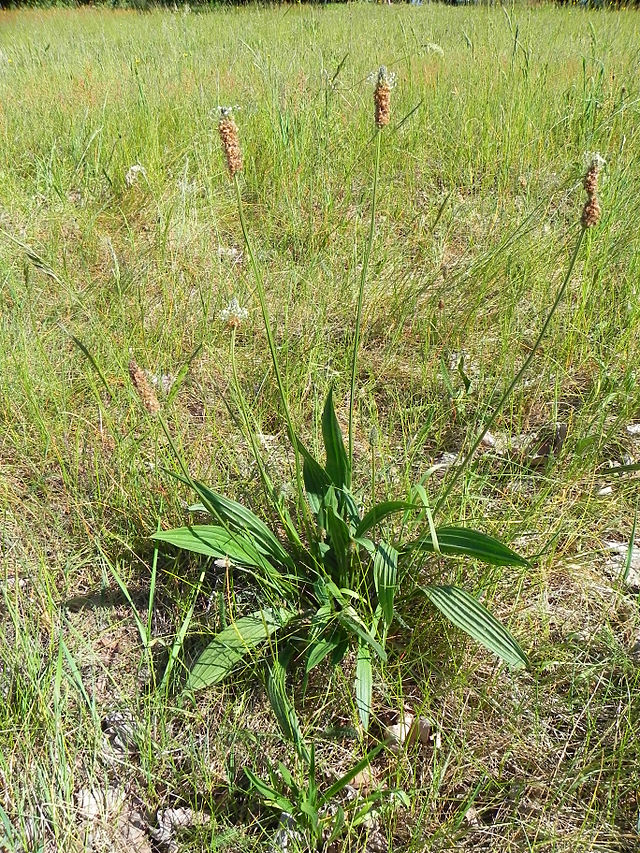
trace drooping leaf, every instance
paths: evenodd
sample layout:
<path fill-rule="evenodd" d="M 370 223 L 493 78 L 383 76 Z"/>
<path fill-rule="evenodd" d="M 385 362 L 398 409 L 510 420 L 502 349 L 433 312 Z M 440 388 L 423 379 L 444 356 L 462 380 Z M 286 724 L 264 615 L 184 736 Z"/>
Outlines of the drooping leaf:
<path fill-rule="evenodd" d="M 429 599 L 443 614 L 452 623 L 506 662 L 516 668 L 528 667 L 529 663 L 526 655 L 510 632 L 479 601 L 464 590 L 454 586 L 431 586 L 419 587 Z"/>
<path fill-rule="evenodd" d="M 372 676 L 371 653 L 369 645 L 363 640 L 359 638 L 356 667 L 355 688 L 356 703 L 360 720 L 365 731 L 368 731 L 370 714 L 372 701 Z"/>
<path fill-rule="evenodd" d="M 223 558 L 227 555 L 232 562 L 263 568 L 268 562 L 252 543 L 240 533 L 231 533 L 225 528 L 214 525 L 196 525 L 166 530 L 161 530 L 153 534 L 150 538 L 157 541 L 162 541 L 188 551 L 215 558 Z"/>
<path fill-rule="evenodd" d="M 215 514 L 232 528 L 243 532 L 252 538 L 257 549 L 281 564 L 293 570 L 295 566 L 292 559 L 277 538 L 262 520 L 257 517 L 254 513 L 239 503 L 224 497 L 215 492 L 200 482 L 193 480 L 192 484 L 204 504 L 207 508 L 211 506 Z"/>
<path fill-rule="evenodd" d="M 291 589 L 290 578 L 282 573 L 255 547 L 254 543 L 239 532 L 230 532 L 223 527 L 212 525 L 196 525 L 156 532 L 151 538 L 158 541 L 163 541 L 185 550 L 218 559 L 228 557 L 231 562 L 243 566 L 250 566 L 260 570 L 259 578 L 281 594 Z"/>
<path fill-rule="evenodd" d="M 349 648 L 349 636 L 341 629 L 336 631 L 337 643 L 334 650 L 331 655 L 331 665 L 337 667 L 343 660 Z"/>
<path fill-rule="evenodd" d="M 507 566 L 511 565 L 525 567 L 529 566 L 529 562 L 498 540 L 481 532 L 467 528 L 450 526 L 452 527 L 441 527 L 436 530 L 440 553 L 451 556 L 467 555 L 497 566 Z M 416 550 L 430 552 L 434 552 L 435 548 L 430 535 L 401 546 L 400 553 L 407 553 Z"/>
<path fill-rule="evenodd" d="M 358 525 L 356 531 L 356 536 L 361 537 L 388 516 L 401 511 L 415 509 L 419 509 L 418 505 L 409 502 L 401 501 L 390 501 L 388 502 L 382 502 L 373 507 L 363 518 Z"/>
<path fill-rule="evenodd" d="M 332 394 L 332 389 L 330 389 L 324 406 L 321 423 L 326 455 L 326 471 L 337 489 L 349 488 L 351 483 L 351 475 L 348 457 L 344 445 L 343 437 L 334 410 Z"/>
<path fill-rule="evenodd" d="M 373 576 L 379 603 L 382 611 L 385 624 L 388 628 L 393 620 L 394 606 L 394 600 L 397 584 L 398 562 L 398 553 L 395 548 L 382 541 L 377 546 L 373 564 Z"/>
<path fill-rule="evenodd" d="M 375 543 L 370 539 L 366 537 L 354 537 L 354 542 L 359 546 L 364 548 L 368 553 L 372 557 L 374 557 L 376 548 Z"/>
<path fill-rule="evenodd" d="M 222 681 L 250 650 L 255 648 L 267 639 L 276 631 L 287 624 L 295 616 L 290 611 L 266 608 L 239 619 L 213 637 L 194 665 L 187 681 L 186 690 L 195 690 L 204 688 Z"/>

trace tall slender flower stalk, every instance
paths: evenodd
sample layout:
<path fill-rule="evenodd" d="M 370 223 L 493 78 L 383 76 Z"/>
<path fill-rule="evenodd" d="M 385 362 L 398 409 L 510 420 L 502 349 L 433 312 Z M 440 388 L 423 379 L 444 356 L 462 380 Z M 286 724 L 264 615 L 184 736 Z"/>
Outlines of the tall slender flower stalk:
<path fill-rule="evenodd" d="M 566 274 L 544 323 L 527 357 L 507 388 L 493 411 L 486 420 L 472 445 L 459 466 L 454 469 L 447 485 L 437 501 L 434 511 L 434 516 L 443 505 L 477 450 L 486 434 L 490 429 L 517 385 L 527 371 L 537 352 L 551 322 L 564 296 L 577 260 L 580 248 L 586 231 L 598 224 L 601 214 L 597 193 L 599 173 L 604 161 L 597 153 L 591 160 L 583 184 L 588 197 L 581 216 L 581 226 Z"/>
<path fill-rule="evenodd" d="M 374 114 L 376 127 L 375 138 L 374 173 L 372 190 L 371 213 L 369 232 L 364 252 L 359 285 L 351 369 L 348 432 L 349 458 L 350 471 L 353 467 L 353 420 L 357 366 L 360 340 L 364 289 L 367 277 L 369 264 L 375 233 L 375 225 L 381 142 L 381 130 L 389 124 L 390 118 L 390 100 L 391 90 L 395 83 L 395 75 L 387 70 L 385 66 L 381 66 L 379 70 L 371 75 L 369 79 L 376 84 L 374 91 Z"/>
<path fill-rule="evenodd" d="M 239 219 L 246 249 L 255 281 L 257 294 L 280 399 L 287 427 L 289 439 L 294 450 L 296 483 L 298 495 L 301 499 L 304 493 L 299 458 L 297 437 L 294 428 L 280 367 L 267 304 L 263 277 L 249 236 L 244 214 L 239 175 L 243 167 L 242 153 L 237 126 L 231 115 L 230 108 L 222 108 L 218 128 L 228 170 L 234 184 Z M 300 502 L 305 506 L 304 500 Z"/>

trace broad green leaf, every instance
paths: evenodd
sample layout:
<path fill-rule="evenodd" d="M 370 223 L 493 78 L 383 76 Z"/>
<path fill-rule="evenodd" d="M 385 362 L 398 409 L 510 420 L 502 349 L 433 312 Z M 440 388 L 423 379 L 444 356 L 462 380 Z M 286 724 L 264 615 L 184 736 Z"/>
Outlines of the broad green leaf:
<path fill-rule="evenodd" d="M 336 617 L 345 628 L 352 633 L 355 633 L 357 637 L 365 642 L 378 656 L 383 661 L 387 661 L 387 656 L 385 650 L 375 638 L 352 606 L 347 606 L 336 613 Z"/>
<path fill-rule="evenodd" d="M 298 438 L 297 443 L 298 449 L 303 458 L 303 479 L 308 501 L 313 513 L 317 515 L 323 503 L 327 491 L 331 485 L 331 481 L 325 469 L 321 466 L 304 446 Z"/>
<path fill-rule="evenodd" d="M 393 620 L 394 606 L 394 598 L 397 585 L 398 563 L 398 552 L 391 546 L 381 540 L 376 550 L 373 565 L 373 576 L 379 603 L 382 611 L 385 624 L 388 628 Z"/>
<path fill-rule="evenodd" d="M 388 516 L 401 511 L 421 508 L 413 503 L 402 501 L 390 501 L 388 502 L 382 502 L 373 507 L 363 518 L 358 525 L 356 531 L 356 536 L 361 537 Z"/>
<path fill-rule="evenodd" d="M 464 590 L 453 586 L 431 586 L 419 587 L 433 604 L 456 626 L 468 633 L 471 637 L 508 663 L 516 668 L 528 667 L 529 663 L 527 657 L 513 636 L 479 601 Z"/>
<path fill-rule="evenodd" d="M 291 814 L 295 812 L 295 806 L 286 798 L 255 775 L 252 771 L 245 767 L 244 771 L 251 784 L 264 800 L 267 805 L 272 806 L 280 810 Z"/>
<path fill-rule="evenodd" d="M 513 565 L 527 567 L 530 563 L 498 540 L 481 532 L 462 527 L 441 527 L 436 530 L 440 550 L 442 554 L 452 556 L 467 555 L 494 565 L 503 566 Z M 401 554 L 417 550 L 431 552 L 435 550 L 431 537 L 427 536 L 404 545 L 400 549 Z"/>
<path fill-rule="evenodd" d="M 222 527 L 211 525 L 196 525 L 154 533 L 151 538 L 158 541 L 163 541 L 185 550 L 215 558 L 229 558 L 231 562 L 260 569 L 262 580 L 281 594 L 292 588 L 287 576 L 281 574 L 276 567 L 272 565 L 264 554 L 258 551 L 252 542 L 240 533 L 233 533 Z"/>
<path fill-rule="evenodd" d="M 368 731 L 370 714 L 372 701 L 372 676 L 371 653 L 370 649 L 364 640 L 360 639 L 358 645 L 356 668 L 355 689 L 356 703 L 360 720 L 365 731 Z"/>
<path fill-rule="evenodd" d="M 225 528 L 213 525 L 196 525 L 168 530 L 161 530 L 152 535 L 151 539 L 165 542 L 185 550 L 215 558 L 229 557 L 231 561 L 262 568 L 269 564 L 263 555 L 258 552 L 253 543 L 239 533 L 231 533 Z"/>
<path fill-rule="evenodd" d="M 278 765 L 278 770 L 283 780 L 288 787 L 293 790 L 297 788 L 296 784 L 291 773 L 283 762 L 279 760 Z"/>
<path fill-rule="evenodd" d="M 338 640 L 337 645 L 331 655 L 331 664 L 335 667 L 341 663 L 349 648 L 349 636 L 341 629 L 337 632 Z"/>
<path fill-rule="evenodd" d="M 330 638 L 320 638 L 311 645 L 307 656 L 305 669 L 306 673 L 310 672 L 316 667 L 330 654 L 334 653 L 342 641 L 340 637 Z"/>
<path fill-rule="evenodd" d="M 337 489 L 350 488 L 351 476 L 348 457 L 344 445 L 343 437 L 334 410 L 332 394 L 332 389 L 330 389 L 327 397 L 322 416 L 322 431 L 326 454 L 326 471 Z"/>
<path fill-rule="evenodd" d="M 239 530 L 252 538 L 258 550 L 294 571 L 295 566 L 291 557 L 285 550 L 277 538 L 262 520 L 249 510 L 238 502 L 225 498 L 194 479 L 192 484 L 207 509 L 211 508 L 216 515 L 233 528 Z"/>
<path fill-rule="evenodd" d="M 331 849 L 331 844 L 341 833 L 345 825 L 345 813 L 343 808 L 339 805 L 337 805 L 335 815 L 333 821 L 333 825 L 330 825 L 330 833 L 326 839 L 326 845 L 327 849 Z"/>
<path fill-rule="evenodd" d="M 375 555 L 376 547 L 374 542 L 370 539 L 366 537 L 354 537 L 354 542 L 359 546 L 364 548 L 369 554 L 372 558 Z"/>
<path fill-rule="evenodd" d="M 350 526 L 354 533 L 360 522 L 360 515 L 357 503 L 350 490 L 345 488 L 339 494 L 339 505 L 342 512 L 348 518 Z"/>
<path fill-rule="evenodd" d="M 285 610 L 264 609 L 239 619 L 217 634 L 209 643 L 193 666 L 186 685 L 186 690 L 195 690 L 204 688 L 222 681 L 236 665 L 240 662 L 247 652 L 255 648 L 267 639 L 276 631 L 287 624 L 295 615 Z"/>

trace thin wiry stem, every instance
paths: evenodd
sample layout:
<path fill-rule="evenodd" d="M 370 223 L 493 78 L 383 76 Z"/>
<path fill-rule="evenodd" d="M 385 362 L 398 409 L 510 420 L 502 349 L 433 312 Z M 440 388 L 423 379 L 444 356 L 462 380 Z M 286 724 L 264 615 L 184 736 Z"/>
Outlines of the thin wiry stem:
<path fill-rule="evenodd" d="M 564 295 L 576 262 L 586 228 L 582 226 L 565 277 L 559 289 L 553 304 L 533 346 L 519 370 L 500 399 L 496 407 L 487 419 L 470 449 L 459 466 L 454 469 L 447 486 L 436 503 L 433 514 L 435 515 L 443 505 L 497 417 L 531 363 L 545 335 L 551 321 Z"/>
<path fill-rule="evenodd" d="M 296 482 L 298 496 L 303 507 L 306 505 L 304 499 L 304 492 L 300 467 L 297 439 L 292 420 L 277 355 L 266 299 L 263 278 L 250 241 L 244 216 L 241 192 L 238 176 L 236 173 L 233 177 L 236 194 L 239 218 L 245 244 L 254 276 L 266 334 L 281 403 L 285 417 L 289 439 L 294 450 Z"/>
<path fill-rule="evenodd" d="M 348 431 L 349 455 L 349 468 L 353 469 L 353 417 L 356 377 L 361 325 L 364 288 L 368 270 L 369 261 L 372 249 L 375 232 L 375 222 L 380 153 L 381 134 L 379 128 L 376 132 L 376 140 L 374 174 L 372 194 L 371 216 L 369 234 L 363 258 L 359 287 L 352 359 L 350 393 Z"/>

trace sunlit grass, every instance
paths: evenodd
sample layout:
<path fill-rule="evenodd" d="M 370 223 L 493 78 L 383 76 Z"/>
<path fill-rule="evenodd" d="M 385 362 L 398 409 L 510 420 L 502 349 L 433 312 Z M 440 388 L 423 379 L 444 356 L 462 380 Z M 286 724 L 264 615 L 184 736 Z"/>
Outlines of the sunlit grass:
<path fill-rule="evenodd" d="M 218 105 L 235 105 L 246 161 L 241 187 L 248 230 L 265 278 L 265 291 L 292 421 L 317 451 L 318 416 L 331 381 L 343 430 L 348 424 L 353 323 L 368 225 L 374 134 L 369 73 L 383 63 L 397 74 L 392 121 L 381 148 L 377 224 L 364 297 L 354 425 L 354 476 L 365 484 L 375 452 L 376 498 L 400 498 L 446 454 L 462 452 L 529 353 L 563 277 L 579 226 L 586 153 L 598 151 L 608 160 L 601 186 L 602 223 L 586 237 L 564 300 L 527 375 L 493 429 L 502 451 L 482 449 L 443 509 L 446 521 L 471 523 L 537 557 L 529 570 L 426 563 L 423 578 L 462 581 L 500 613 L 533 658 L 531 674 L 512 676 L 413 602 L 400 603 L 400 616 L 417 630 L 395 630 L 391 659 L 373 689 L 378 714 L 410 703 L 435 721 L 442 745 L 390 759 L 389 781 L 409 791 L 412 809 L 384 822 L 395 849 L 632 850 L 637 842 L 638 741 L 637 601 L 606 567 L 606 540 L 629 541 L 637 498 L 633 480 L 607 480 L 603 466 L 638 460 L 639 446 L 625 428 L 640 417 L 637 376 L 640 311 L 638 13 L 543 7 L 456 8 L 397 4 L 221 10 L 209 13 L 72 10 L 0 12 L 0 590 L 0 805 L 24 835 L 29 819 L 40 821 L 62 850 L 78 835 L 72 800 L 79 788 L 112 783 L 100 722 L 113 707 L 131 710 L 138 722 L 138 747 L 118 771 L 151 810 L 178 802 L 219 809 L 212 830 L 187 836 L 185 849 L 206 850 L 219 832 L 228 850 L 256 847 L 265 814 L 251 816 L 240 790 L 224 802 L 223 787 L 242 783 L 244 763 L 261 772 L 261 755 L 287 759 L 260 687 L 247 678 L 182 708 L 171 694 L 155 691 L 173 638 L 186 618 L 201 569 L 193 563 L 162 564 L 153 616 L 155 682 L 132 615 L 104 556 L 117 568 L 145 625 L 156 524 L 184 524 L 186 493 L 160 473 L 174 459 L 156 422 L 147 416 L 129 381 L 130 357 L 152 374 L 177 376 L 202 343 L 171 401 L 159 392 L 163 415 L 191 472 L 261 514 L 266 505 L 237 414 L 231 374 L 231 336 L 219 314 L 234 296 L 250 311 L 234 342 L 240 380 L 261 432 L 270 474 L 286 491 L 294 479 L 260 311 L 216 131 Z M 338 772 L 352 762 L 357 743 L 327 730 L 355 725 L 352 660 L 334 690 L 312 683 L 298 710 L 325 766 Z M 195 602 L 193 628 L 220 618 L 222 601 L 253 594 L 209 576 Z M 550 462 L 532 470 L 521 444 L 556 423 L 567 424 L 567 439 Z M 129 188 L 124 177 L 136 163 L 145 170 Z"/>

